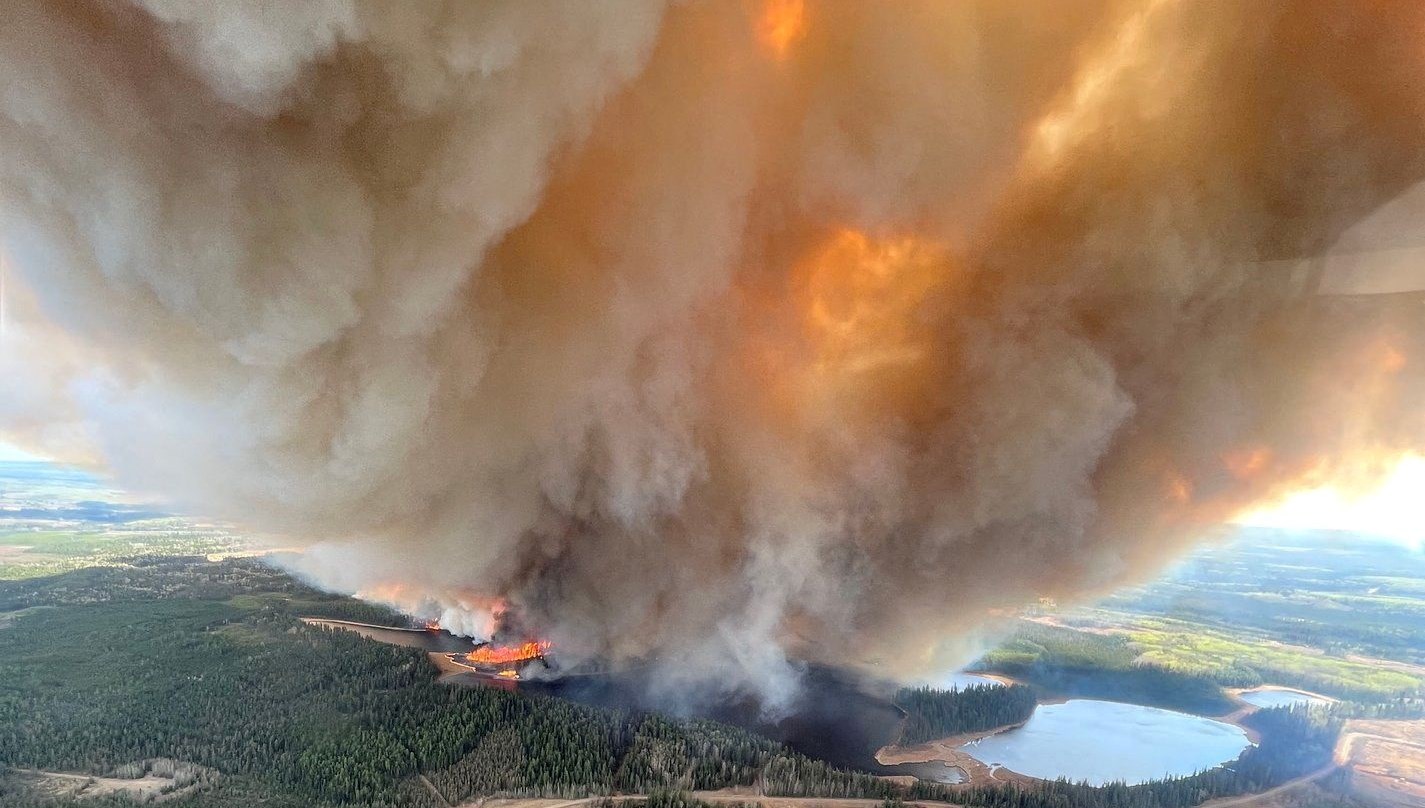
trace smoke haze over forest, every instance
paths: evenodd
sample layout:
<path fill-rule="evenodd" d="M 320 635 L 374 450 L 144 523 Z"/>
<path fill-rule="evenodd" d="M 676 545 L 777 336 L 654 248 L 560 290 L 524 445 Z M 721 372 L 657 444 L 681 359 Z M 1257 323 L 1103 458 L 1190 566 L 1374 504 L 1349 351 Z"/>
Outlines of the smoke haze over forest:
<path fill-rule="evenodd" d="M 568 658 L 659 656 L 668 685 L 707 681 L 785 700 L 799 659 L 868 666 L 905 676 L 962 663 L 997 616 L 1042 596 L 1072 600 L 1151 574 L 1243 509 L 1316 485 L 1368 487 L 1425 444 L 1425 343 L 1418 295 L 1357 295 L 1349 265 L 1322 289 L 1319 257 L 1425 245 L 1366 225 L 1425 178 L 1425 7 L 1416 2 L 1095 0 L 1091 2 L 758 2 L 438 3 L 115 0 L 12 0 L 0 8 L 0 236 L 6 268 L 0 431 L 28 450 L 111 469 L 127 486 L 306 548 L 298 566 L 323 585 L 468 619 L 468 632 L 539 633 Z"/>

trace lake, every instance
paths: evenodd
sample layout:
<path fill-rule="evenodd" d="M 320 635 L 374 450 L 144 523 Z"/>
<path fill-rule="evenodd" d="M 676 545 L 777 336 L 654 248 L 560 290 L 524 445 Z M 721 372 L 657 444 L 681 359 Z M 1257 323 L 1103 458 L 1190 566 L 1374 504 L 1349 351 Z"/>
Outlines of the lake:
<path fill-rule="evenodd" d="M 961 750 L 990 766 L 1001 766 L 1022 774 L 1046 779 L 1065 778 L 1097 785 L 1120 781 L 1132 784 L 1169 776 L 1187 775 L 1233 761 L 1251 744 L 1244 730 L 1238 726 L 1192 715 L 1137 705 L 1077 698 L 1060 704 L 1041 705 L 1024 726 L 965 745 Z"/>
<path fill-rule="evenodd" d="M 1265 687 L 1240 693 L 1239 697 L 1245 702 L 1264 709 L 1302 704 L 1308 704 L 1317 705 L 1330 703 L 1328 699 L 1288 688 L 1274 687 Z"/>
<path fill-rule="evenodd" d="M 475 644 L 471 639 L 457 636 L 443 630 L 421 630 L 383 627 L 347 621 L 318 618 L 303 618 L 311 624 L 320 625 L 352 631 L 379 642 L 438 653 L 449 653 L 468 652 L 474 649 Z"/>
<path fill-rule="evenodd" d="M 962 750 L 989 765 L 1001 765 L 1022 774 L 1050 779 L 1060 776 L 1100 784 L 1119 779 L 1132 783 L 1169 775 L 1188 774 L 1234 760 L 1249 743 L 1240 727 L 1186 714 L 1135 705 L 1080 699 L 1061 704 L 1041 705 L 1025 726 L 966 745 Z M 784 743 L 799 752 L 835 765 L 889 775 L 912 775 L 920 779 L 946 783 L 962 782 L 960 770 L 937 761 L 884 766 L 873 758 L 877 749 L 893 737 L 903 715 L 888 700 L 894 687 L 823 666 L 809 665 L 803 672 L 802 691 L 788 714 L 770 720 L 755 702 L 741 699 L 681 700 L 674 704 L 652 698 L 651 667 L 542 681 L 524 680 L 518 689 L 602 707 L 667 710 L 676 714 L 704 717 L 740 726 Z M 379 641 L 437 652 L 470 650 L 472 641 L 443 632 L 402 630 L 346 623 L 342 626 Z M 943 688 L 998 683 L 975 674 L 958 673 L 936 683 Z M 449 678 L 450 684 L 484 686 L 490 678 L 464 674 Z"/>

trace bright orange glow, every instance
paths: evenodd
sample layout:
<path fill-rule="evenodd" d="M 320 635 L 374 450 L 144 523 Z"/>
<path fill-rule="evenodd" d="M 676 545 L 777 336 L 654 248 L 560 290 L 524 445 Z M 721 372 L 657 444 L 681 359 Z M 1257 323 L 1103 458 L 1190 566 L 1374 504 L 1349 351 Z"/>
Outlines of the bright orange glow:
<path fill-rule="evenodd" d="M 410 598 L 410 594 L 406 585 L 398 582 L 391 582 L 372 585 L 356 592 L 355 596 L 360 599 L 391 604 L 399 604 Z"/>
<path fill-rule="evenodd" d="M 1145 34 L 1154 14 L 1169 4 L 1169 0 L 1149 0 L 1124 20 L 1111 40 L 1079 69 L 1069 92 L 1060 105 L 1040 121 L 1035 131 L 1034 152 L 1043 158 L 1055 158 L 1077 139 L 1094 131 L 1098 118 L 1114 101 L 1113 92 L 1125 84 L 1124 77 L 1141 68 L 1141 61 L 1150 54 L 1144 50 Z"/>
<path fill-rule="evenodd" d="M 1267 469 L 1271 461 L 1272 455 L 1270 449 L 1263 447 L 1252 448 L 1230 452 L 1223 456 L 1223 464 L 1230 473 L 1239 480 L 1251 480 Z"/>
<path fill-rule="evenodd" d="M 761 16 L 757 25 L 758 40 L 779 60 L 786 59 L 793 44 L 802 38 L 806 32 L 805 0 L 765 0 Z"/>
<path fill-rule="evenodd" d="M 1193 492 L 1193 486 L 1190 480 L 1182 475 L 1175 472 L 1169 472 L 1166 477 L 1164 485 L 1167 498 L 1176 503 L 1184 505 L 1191 501 Z"/>
<path fill-rule="evenodd" d="M 438 632 L 449 628 L 455 633 L 470 636 L 492 636 L 498 629 L 501 617 L 509 606 L 502 598 L 486 596 L 471 592 L 446 588 L 435 590 L 416 584 L 397 581 L 387 581 L 365 586 L 354 593 L 357 598 L 390 606 L 417 619 L 425 630 Z M 438 604 L 438 609 L 431 610 L 432 599 Z M 439 618 L 429 618 L 430 614 L 439 614 Z"/>
<path fill-rule="evenodd" d="M 553 646 L 550 642 L 537 640 L 509 646 L 486 644 L 465 655 L 466 662 L 478 666 L 492 666 L 509 665 L 533 660 L 545 656 Z"/>
<path fill-rule="evenodd" d="M 928 367 L 946 336 L 931 325 L 935 315 L 925 307 L 954 278 L 949 249 L 932 240 L 907 236 L 877 237 L 850 228 L 835 231 L 792 262 L 787 285 L 742 288 L 751 321 L 760 325 L 744 334 L 745 342 L 737 357 L 747 366 L 741 371 L 760 379 L 759 396 L 776 421 L 790 426 L 805 425 L 825 416 L 843 423 L 860 412 L 896 410 L 912 415 L 930 374 Z"/>
<path fill-rule="evenodd" d="M 1402 457 L 1379 485 L 1365 492 L 1354 492 L 1338 486 L 1327 485 L 1295 492 L 1276 503 L 1244 513 L 1236 519 L 1237 523 L 1288 529 L 1320 529 L 1346 531 L 1377 536 L 1425 547 L 1425 457 L 1411 454 Z"/>
<path fill-rule="evenodd" d="M 847 229 L 837 234 L 827 247 L 805 264 L 806 325 L 817 351 L 814 369 L 819 372 L 857 374 L 890 366 L 913 364 L 923 356 L 926 348 L 916 326 L 916 310 L 942 276 L 943 250 L 912 237 L 875 241 L 862 232 Z"/>
<path fill-rule="evenodd" d="M 1391 345 L 1386 344 L 1381 346 L 1379 361 L 1381 369 L 1388 374 L 1394 374 L 1404 369 L 1407 363 L 1406 355 Z"/>

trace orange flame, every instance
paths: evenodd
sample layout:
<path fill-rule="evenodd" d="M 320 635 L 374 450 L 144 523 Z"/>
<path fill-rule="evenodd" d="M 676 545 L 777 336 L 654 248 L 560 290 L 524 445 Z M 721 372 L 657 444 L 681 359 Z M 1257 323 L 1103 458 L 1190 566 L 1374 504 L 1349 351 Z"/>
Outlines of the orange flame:
<path fill-rule="evenodd" d="M 1170 470 L 1165 476 L 1164 485 L 1165 493 L 1168 499 L 1181 505 L 1187 505 L 1192 499 L 1194 486 L 1190 480 L 1181 474 Z"/>
<path fill-rule="evenodd" d="M 399 603 L 409 598 L 408 588 L 405 584 L 397 582 L 384 582 L 371 585 L 356 592 L 355 596 L 360 599 L 391 604 Z"/>
<path fill-rule="evenodd" d="M 487 666 L 508 665 L 543 658 L 552 649 L 552 643 L 540 640 L 532 640 L 517 645 L 509 646 L 486 644 L 466 654 L 466 661 L 474 665 Z"/>
<path fill-rule="evenodd" d="M 923 356 L 924 348 L 915 332 L 915 310 L 941 278 L 943 270 L 943 252 L 936 245 L 913 238 L 874 240 L 862 232 L 849 229 L 839 232 L 825 248 L 812 257 L 803 268 L 806 287 L 807 327 L 820 348 L 816 370 L 857 372 L 892 365 L 913 364 Z"/>
<path fill-rule="evenodd" d="M 1407 357 L 1403 353 L 1392 345 L 1386 344 L 1381 346 L 1379 364 L 1383 372 L 1387 374 L 1395 374 L 1401 371 L 1407 365 Z"/>
<path fill-rule="evenodd" d="M 1270 465 L 1272 457 L 1271 450 L 1263 446 L 1258 446 L 1229 452 L 1222 456 L 1223 464 L 1232 476 L 1239 480 L 1246 481 L 1255 478 Z"/>
<path fill-rule="evenodd" d="M 805 0 L 766 0 L 757 27 L 757 36 L 761 43 L 779 61 L 787 57 L 793 44 L 806 34 Z"/>
<path fill-rule="evenodd" d="M 833 410 L 841 420 L 857 412 L 913 405 L 929 375 L 921 371 L 933 358 L 936 335 L 928 328 L 924 310 L 933 295 L 948 291 L 956 273 L 948 247 L 932 239 L 900 235 L 874 235 L 850 227 L 835 231 L 792 260 L 788 286 L 752 284 L 741 289 L 755 327 L 742 336 L 746 343 L 737 356 L 748 365 L 744 372 L 762 381 L 759 394 L 773 421 L 796 429 Z"/>

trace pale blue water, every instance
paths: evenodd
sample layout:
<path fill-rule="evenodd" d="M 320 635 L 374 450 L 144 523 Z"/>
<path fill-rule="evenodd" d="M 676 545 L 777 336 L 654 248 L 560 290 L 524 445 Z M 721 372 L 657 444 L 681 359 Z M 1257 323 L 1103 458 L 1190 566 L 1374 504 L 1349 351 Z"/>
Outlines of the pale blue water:
<path fill-rule="evenodd" d="M 1253 705 L 1264 709 L 1302 704 L 1325 704 L 1329 702 L 1325 699 L 1312 695 L 1284 688 L 1263 688 L 1253 691 L 1239 694 L 1242 700 Z"/>
<path fill-rule="evenodd" d="M 1048 779 L 1064 778 L 1099 785 L 1120 781 L 1132 784 L 1168 776 L 1187 775 L 1232 761 L 1250 744 L 1242 728 L 1210 719 L 1155 708 L 1095 700 L 1071 700 L 1065 703 L 1040 706 L 1024 726 L 968 744 L 962 749 L 985 764 L 1003 766 L 1021 774 Z"/>
<path fill-rule="evenodd" d="M 939 761 L 893 765 L 884 767 L 890 775 L 911 775 L 921 780 L 943 784 L 956 784 L 964 782 L 964 774 L 960 769 Z"/>

